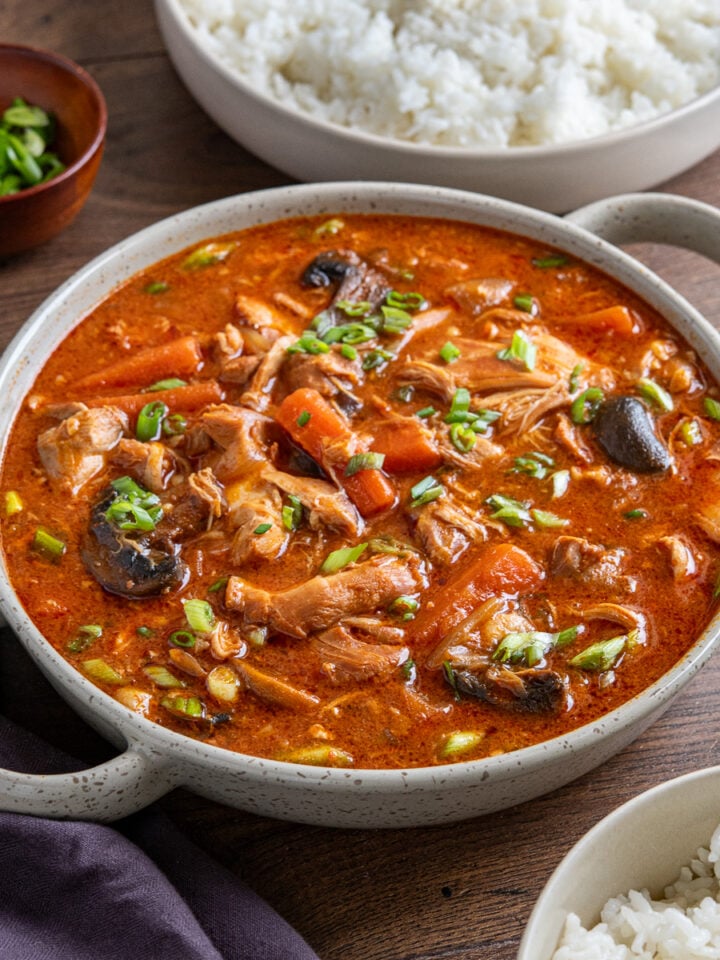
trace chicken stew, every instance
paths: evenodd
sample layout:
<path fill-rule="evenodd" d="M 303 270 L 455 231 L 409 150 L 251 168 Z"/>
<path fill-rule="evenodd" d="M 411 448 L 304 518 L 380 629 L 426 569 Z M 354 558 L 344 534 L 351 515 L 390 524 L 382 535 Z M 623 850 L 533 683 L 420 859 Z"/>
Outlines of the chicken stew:
<path fill-rule="evenodd" d="M 334 217 L 287 220 L 211 240 L 156 264 L 118 288 L 76 327 L 46 363 L 13 426 L 2 467 L 4 553 L 13 586 L 38 629 L 76 668 L 131 710 L 187 735 L 244 753 L 302 763 L 363 768 L 426 766 L 505 753 L 564 733 L 610 711 L 662 676 L 694 642 L 714 612 L 720 536 L 720 396 L 698 356 L 648 305 L 593 268 L 520 237 L 455 221 L 341 214 Z"/>

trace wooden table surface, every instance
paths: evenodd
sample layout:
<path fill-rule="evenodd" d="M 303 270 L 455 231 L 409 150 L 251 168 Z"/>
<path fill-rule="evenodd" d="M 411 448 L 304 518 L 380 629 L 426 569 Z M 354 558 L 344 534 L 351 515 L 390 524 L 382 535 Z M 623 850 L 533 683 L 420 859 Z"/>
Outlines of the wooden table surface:
<path fill-rule="evenodd" d="M 180 790 L 160 802 L 172 818 L 201 846 L 245 880 L 303 934 L 323 960 L 513 959 L 529 912 L 547 877 L 573 843 L 592 825 L 620 803 L 667 778 L 719 762 L 718 743 L 720 724 L 720 659 L 716 658 L 696 676 L 660 721 L 622 753 L 591 774 L 543 798 L 463 824 L 402 831 L 339 831 L 271 821 L 215 804 Z M 174 212 L 230 194 L 288 183 L 289 178 L 238 147 L 199 109 L 176 76 L 164 50 L 148 0 L 99 4 L 94 0 L 4 0 L 0 5 L 0 40 L 47 47 L 77 60 L 98 80 L 108 102 L 109 126 L 105 157 L 91 198 L 71 228 L 44 247 L 0 264 L 0 346 L 4 346 L 19 326 L 52 290 L 94 256 L 135 231 Z M 7 629 L 0 642 L 0 704 L 8 715 L 90 762 L 106 754 L 106 747 L 46 688 L 29 702 L 20 679 L 34 669 Z M 720 325 L 720 269 L 697 255 L 647 245 L 634 250 L 716 323 Z M 719 153 L 659 189 L 720 205 L 720 157 Z"/>

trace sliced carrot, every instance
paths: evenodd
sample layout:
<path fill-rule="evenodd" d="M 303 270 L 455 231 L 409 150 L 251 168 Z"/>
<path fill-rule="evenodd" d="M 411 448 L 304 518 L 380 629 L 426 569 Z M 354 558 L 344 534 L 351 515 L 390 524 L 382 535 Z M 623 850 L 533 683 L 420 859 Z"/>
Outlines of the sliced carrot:
<path fill-rule="evenodd" d="M 311 388 L 300 388 L 287 396 L 277 409 L 276 418 L 297 444 L 324 467 L 329 467 L 323 461 L 324 451 L 328 441 L 340 441 L 352 438 L 353 434 L 347 422 L 328 402 L 321 394 Z M 362 515 L 366 517 L 382 512 L 392 506 L 396 498 L 395 489 L 387 477 L 378 469 L 362 470 L 350 476 L 344 476 L 344 463 L 332 471 L 336 480 L 345 490 Z"/>
<path fill-rule="evenodd" d="M 131 417 L 136 416 L 145 405 L 154 401 L 165 403 L 171 412 L 196 410 L 209 404 L 222 402 L 224 395 L 223 390 L 216 380 L 207 380 L 162 391 L 125 395 L 87 398 L 83 401 L 90 407 L 114 406 L 123 411 Z"/>
<path fill-rule="evenodd" d="M 433 607 L 426 605 L 412 625 L 412 631 L 415 638 L 421 641 L 437 641 L 460 623 L 483 602 L 493 596 L 512 596 L 534 590 L 538 587 L 544 575 L 541 567 L 530 555 L 520 548 L 510 543 L 499 543 L 484 547 L 473 559 L 458 578 L 447 583 Z"/>
<path fill-rule="evenodd" d="M 562 322 L 580 327 L 588 327 L 598 329 L 611 330 L 623 336 L 631 335 L 639 330 L 639 322 L 637 316 L 627 307 L 620 305 L 615 305 L 592 312 L 575 316 L 566 315 L 556 318 Z"/>
<path fill-rule="evenodd" d="M 442 462 L 442 457 L 433 442 L 432 437 L 422 424 L 408 419 L 402 419 L 378 424 L 372 431 L 373 438 L 372 449 L 384 455 L 383 469 L 391 474 L 400 474 L 418 471 L 428 472 L 437 468 Z"/>
<path fill-rule="evenodd" d="M 171 376 L 182 377 L 190 376 L 198 370 L 202 357 L 198 340 L 193 335 L 176 339 L 167 343 L 138 350 L 105 368 L 80 379 L 73 386 L 83 391 L 102 387 L 147 386 L 163 378 Z"/>

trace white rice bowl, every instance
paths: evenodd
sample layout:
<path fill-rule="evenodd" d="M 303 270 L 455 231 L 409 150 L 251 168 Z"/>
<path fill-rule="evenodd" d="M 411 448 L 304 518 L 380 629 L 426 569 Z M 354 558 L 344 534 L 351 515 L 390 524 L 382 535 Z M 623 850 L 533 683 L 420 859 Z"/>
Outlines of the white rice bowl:
<path fill-rule="evenodd" d="M 680 107 L 720 84 L 720 0 L 415 0 L 179 0 L 204 46 L 254 89 L 321 120 L 384 137 L 418 143 L 470 148 L 489 148 L 559 144 L 591 138 L 639 124 Z"/>
<path fill-rule="evenodd" d="M 676 881 L 665 889 L 663 900 L 653 900 L 648 890 L 632 890 L 626 894 L 609 899 L 601 910 L 601 922 L 587 930 L 583 927 L 578 916 L 572 912 L 568 916 L 560 945 L 551 960 L 702 960 L 717 960 L 720 956 L 720 825 L 711 838 L 709 848 L 701 847 L 689 865 L 683 866 Z"/>

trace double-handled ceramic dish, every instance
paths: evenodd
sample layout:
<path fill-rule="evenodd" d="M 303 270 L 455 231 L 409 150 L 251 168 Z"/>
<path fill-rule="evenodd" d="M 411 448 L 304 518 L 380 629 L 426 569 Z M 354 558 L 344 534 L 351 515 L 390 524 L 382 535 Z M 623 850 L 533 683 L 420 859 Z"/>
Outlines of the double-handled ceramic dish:
<path fill-rule="evenodd" d="M 318 767 L 233 753 L 150 723 L 90 683 L 47 644 L 20 604 L 3 571 L 2 612 L 45 674 L 80 714 L 123 750 L 118 758 L 78 775 L 38 777 L 4 771 L 0 780 L 0 802 L 7 809 L 58 816 L 112 819 L 139 808 L 179 784 L 213 799 L 268 816 L 320 824 L 353 827 L 405 826 L 453 821 L 499 809 L 544 793 L 590 770 L 626 745 L 657 717 L 710 654 L 718 638 L 714 621 L 679 662 L 648 689 L 597 721 L 554 739 L 509 753 L 435 767 L 382 770 Z M 704 359 L 713 377 L 720 376 L 720 351 L 717 335 L 688 304 L 651 273 L 600 237 L 619 243 L 648 239 L 689 247 L 720 261 L 716 211 L 683 199 L 660 196 L 630 196 L 599 204 L 564 220 L 498 200 L 438 188 L 375 183 L 297 186 L 231 198 L 173 217 L 125 241 L 78 273 L 39 309 L 7 349 L 0 380 L 8 400 L 1 421 L 4 439 L 40 368 L 79 320 L 117 285 L 161 258 L 217 235 L 293 216 L 363 213 L 434 217 L 473 223 L 522 235 L 597 267 L 633 291 L 665 317 Z"/>

